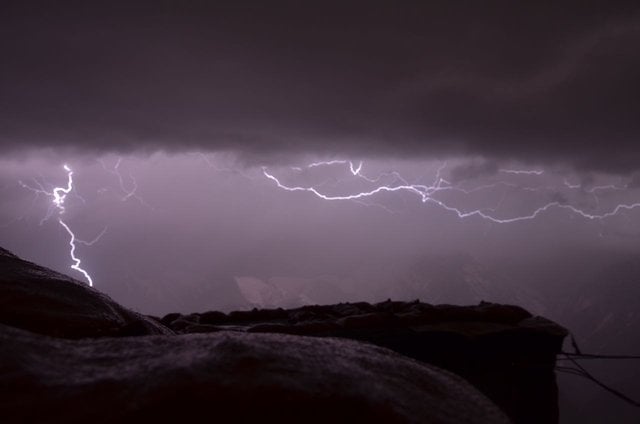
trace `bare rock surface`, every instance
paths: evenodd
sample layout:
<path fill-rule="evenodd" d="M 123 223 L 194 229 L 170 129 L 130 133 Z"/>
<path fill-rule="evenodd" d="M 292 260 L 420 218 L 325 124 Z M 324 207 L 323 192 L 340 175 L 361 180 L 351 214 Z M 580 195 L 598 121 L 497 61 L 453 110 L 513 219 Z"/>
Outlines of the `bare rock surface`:
<path fill-rule="evenodd" d="M 513 422 L 525 424 L 557 423 L 559 418 L 558 393 L 555 373 L 556 355 L 560 352 L 567 330 L 542 317 L 535 317 L 521 307 L 483 302 L 471 306 L 433 305 L 419 301 L 407 302 L 389 300 L 374 304 L 362 302 L 327 305 L 309 305 L 293 309 L 257 309 L 246 311 L 235 311 L 228 314 L 217 312 L 194 313 L 186 315 L 170 314 L 160 320 L 178 333 L 213 333 L 223 331 L 290 334 L 319 337 L 334 337 L 362 341 L 390 349 L 401 354 L 455 373 L 465 378 L 506 412 Z"/>
<path fill-rule="evenodd" d="M 433 305 L 421 302 L 389 301 L 373 304 L 363 302 L 305 306 L 293 309 L 256 309 L 247 311 L 170 314 L 158 320 L 128 310 L 84 283 L 22 259 L 0 248 L 0 406 L 2 422 L 172 422 L 211 416 L 222 422 L 244 422 L 250 420 L 289 422 L 354 422 L 501 423 L 510 421 L 523 424 L 558 423 L 557 394 L 554 367 L 566 330 L 519 307 L 482 302 L 475 306 Z"/>
<path fill-rule="evenodd" d="M 126 336 L 160 334 L 171 334 L 172 332 L 158 322 L 122 307 L 107 296 L 81 282 L 46 268 L 19 258 L 7 250 L 0 248 L 0 323 L 39 333 L 58 337 L 73 338 L 111 336 Z"/>
<path fill-rule="evenodd" d="M 495 405 L 463 379 L 444 370 L 412 360 L 386 349 L 349 340 L 225 331 L 208 334 L 69 340 L 52 338 L 0 325 L 0 385 L 3 389 L 0 410 L 4 422 L 63 422 L 67 423 L 126 422 L 175 422 L 207 417 L 218 422 L 274 422 L 289 423 L 364 422 L 449 424 L 460 423 L 508 423 L 507 419 Z"/>

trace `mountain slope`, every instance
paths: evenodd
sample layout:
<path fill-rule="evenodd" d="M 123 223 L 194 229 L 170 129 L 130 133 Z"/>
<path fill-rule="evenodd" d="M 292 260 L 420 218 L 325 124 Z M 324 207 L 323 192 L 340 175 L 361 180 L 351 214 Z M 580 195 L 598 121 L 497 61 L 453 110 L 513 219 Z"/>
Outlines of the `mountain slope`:
<path fill-rule="evenodd" d="M 79 281 L 41 266 L 24 260 L 4 249 L 0 248 L 0 323 L 42 334 L 68 338 L 163 334 L 170 334 L 171 331 L 153 320 L 122 307 L 107 296 Z"/>

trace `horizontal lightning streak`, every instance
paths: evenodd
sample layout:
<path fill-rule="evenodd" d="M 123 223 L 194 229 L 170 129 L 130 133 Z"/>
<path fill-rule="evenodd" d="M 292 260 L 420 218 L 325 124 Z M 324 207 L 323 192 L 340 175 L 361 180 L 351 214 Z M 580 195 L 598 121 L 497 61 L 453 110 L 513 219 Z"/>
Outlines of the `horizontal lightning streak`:
<path fill-rule="evenodd" d="M 518 175 L 541 175 L 545 172 L 542 170 L 524 170 L 504 169 L 499 169 L 499 172 Z"/>
<path fill-rule="evenodd" d="M 369 190 L 343 195 L 330 195 L 320 192 L 316 187 L 310 186 L 285 185 L 264 167 L 262 171 L 264 176 L 275 183 L 277 187 L 283 190 L 293 192 L 308 192 L 323 200 L 332 201 L 360 201 L 384 192 L 408 192 L 417 195 L 423 203 L 431 203 L 447 211 L 454 213 L 461 219 L 476 217 L 496 223 L 505 224 L 534 219 L 543 213 L 551 209 L 563 209 L 589 220 L 602 220 L 616 215 L 622 211 L 640 208 L 640 203 L 618 204 L 608 212 L 597 214 L 589 213 L 584 210 L 574 206 L 556 201 L 550 202 L 534 210 L 528 214 L 504 218 L 500 218 L 485 211 L 490 210 L 494 213 L 496 209 L 475 210 L 465 211 L 433 196 L 437 193 L 443 191 L 454 191 L 469 194 L 476 191 L 494 188 L 500 185 L 531 191 L 535 191 L 551 188 L 521 187 L 513 183 L 501 182 L 481 186 L 471 189 L 465 189 L 453 186 L 440 176 L 446 164 L 445 162 L 437 171 L 435 180 L 432 185 L 418 184 L 408 184 L 403 178 L 399 177 L 404 183 L 397 185 L 381 185 Z M 311 163 L 307 168 L 316 167 L 324 165 L 348 164 L 352 174 L 371 182 L 380 180 L 367 178 L 361 173 L 362 161 L 356 169 L 351 161 L 335 160 L 333 161 Z M 517 170 L 505 169 L 499 171 L 511 174 L 542 175 L 544 171 L 532 170 Z M 593 187 L 589 192 L 607 189 L 624 189 L 619 186 L 610 185 Z M 572 189 L 579 188 L 565 181 L 565 185 Z"/>

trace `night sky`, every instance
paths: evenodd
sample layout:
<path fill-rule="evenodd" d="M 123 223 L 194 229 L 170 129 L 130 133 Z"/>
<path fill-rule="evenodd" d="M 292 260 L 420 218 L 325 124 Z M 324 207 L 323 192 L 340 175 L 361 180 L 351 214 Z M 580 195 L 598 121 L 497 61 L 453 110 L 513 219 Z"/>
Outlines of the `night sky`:
<path fill-rule="evenodd" d="M 66 163 L 74 170 L 75 187 L 65 201 L 65 219 L 85 242 L 107 229 L 97 244 L 77 247 L 86 269 L 96 276 L 97 286 L 124 302 L 148 312 L 242 306 L 238 293 L 202 289 L 212 284 L 230 285 L 237 276 L 314 278 L 324 274 L 351 281 L 353 297 L 408 295 L 397 288 L 372 290 L 365 282 L 382 267 L 389 286 L 424 256 L 468 255 L 501 271 L 509 257 L 524 258 L 537 269 L 539 258 L 586 250 L 597 256 L 634 252 L 640 239 L 640 161 L 639 134 L 640 8 L 609 3 L 421 2 L 394 4 L 377 2 L 268 2 L 162 2 L 112 3 L 99 6 L 76 2 L 46 6 L 30 2 L 5 2 L 0 17 L 0 149 L 2 153 L 0 225 L 4 246 L 60 270 L 69 271 L 68 235 L 57 223 L 59 210 L 51 211 L 53 187 L 67 187 Z M 408 188 L 347 200 L 322 199 L 370 192 L 380 186 Z M 319 161 L 343 161 L 320 166 L 308 166 Z M 536 218 L 500 224 L 517 217 Z M 347 295 L 336 289 L 336 300 Z"/>
<path fill-rule="evenodd" d="M 58 222 L 61 218 L 81 241 L 75 251 L 97 288 L 127 306 L 151 314 L 267 307 L 393 298 L 464 304 L 486 300 L 518 304 L 569 326 L 586 345 L 607 351 L 640 345 L 602 335 L 592 328 L 613 325 L 640 329 L 640 288 L 640 18 L 638 2 L 330 2 L 159 1 L 42 3 L 3 1 L 0 14 L 0 245 L 23 257 L 86 281 L 81 273 L 70 268 L 69 235 Z M 53 189 L 67 186 L 66 163 L 73 172 L 73 189 L 64 199 L 64 213 L 53 205 Z"/>
<path fill-rule="evenodd" d="M 194 262 L 199 257 L 224 275 L 353 275 L 384 256 L 397 263 L 398 258 L 451 250 L 505 251 L 539 249 L 549 236 L 564 244 L 633 250 L 638 236 L 640 169 L 639 70 L 640 8 L 612 3 L 417 2 L 413 3 L 351 2 L 162 2 L 90 4 L 75 2 L 45 6 L 32 2 L 4 2 L 0 20 L 0 123 L 3 242 L 26 256 L 64 270 L 68 264 L 50 248 L 59 244 L 55 219 L 39 224 L 53 198 L 32 191 L 66 185 L 65 163 L 74 170 L 77 188 L 67 200 L 67 216 L 90 238 L 107 227 L 107 237 L 86 254 L 106 291 L 127 277 L 108 274 L 125 263 L 128 274 L 153 277 L 157 261 L 155 248 L 165 242 Z M 463 220 L 410 190 L 379 194 L 354 201 L 326 201 L 309 192 L 282 193 L 264 172 L 281 179 L 284 186 L 320 187 L 323 195 L 342 196 L 386 186 L 422 184 L 484 190 L 471 193 L 438 190 L 433 197 L 465 214 L 476 209 L 499 219 L 526 216 L 553 201 L 562 207 L 545 210 L 532 222 L 503 225 L 473 215 Z M 201 266 L 183 266 L 178 256 L 173 267 L 188 278 L 207 274 Z M 351 174 L 348 162 L 305 168 L 318 161 L 351 161 L 351 170 L 362 163 L 362 175 Z M 630 207 L 606 219 L 588 219 L 573 212 L 603 216 L 622 204 Z M 144 261 L 116 260 L 122 251 L 129 258 L 149 251 Z"/>
<path fill-rule="evenodd" d="M 635 2 L 525 2 L 224 2 L 105 2 L 104 6 L 77 1 L 43 6 L 35 2 L 3 2 L 0 19 L 2 67 L 0 74 L 0 133 L 3 154 L 39 146 L 84 153 L 204 150 L 232 150 L 253 161 L 284 160 L 294 154 L 311 152 L 323 155 L 422 158 L 477 155 L 485 158 L 566 164 L 586 171 L 634 172 L 640 159 L 638 105 L 640 18 Z"/>

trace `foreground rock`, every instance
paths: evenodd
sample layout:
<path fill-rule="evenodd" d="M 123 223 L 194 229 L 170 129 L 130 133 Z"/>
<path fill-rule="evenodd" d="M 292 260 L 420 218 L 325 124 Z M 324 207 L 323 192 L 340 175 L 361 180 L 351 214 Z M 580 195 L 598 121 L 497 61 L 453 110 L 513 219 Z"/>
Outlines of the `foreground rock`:
<path fill-rule="evenodd" d="M 407 356 L 454 372 L 473 384 L 505 411 L 514 423 L 530 424 L 557 423 L 559 419 L 557 386 L 555 372 L 556 356 L 560 351 L 567 330 L 541 317 L 534 317 L 521 307 L 486 303 L 473 306 L 433 305 L 420 302 L 396 302 L 388 301 L 376 304 L 352 303 L 304 307 L 286 310 L 281 309 L 242 311 L 225 314 L 218 312 L 185 315 L 169 314 L 161 320 L 176 332 L 187 333 L 202 333 L 229 330 L 253 333 L 276 333 L 323 337 L 338 337 L 362 341 L 385 347 Z"/>
<path fill-rule="evenodd" d="M 21 259 L 0 247 L 0 323 L 52 336 L 68 338 L 170 334 L 169 330 L 159 323 L 127 309 L 114 302 L 107 296 L 70 277 Z"/>
<path fill-rule="evenodd" d="M 516 423 L 556 423 L 558 418 L 554 365 L 566 331 L 548 320 L 533 316 L 520 307 L 484 303 L 467 307 L 409 302 L 355 303 L 283 309 L 169 315 L 158 321 L 125 309 L 106 296 L 69 277 L 21 259 L 0 248 L 0 416 L 3 422 L 126 422 L 153 420 L 163 422 L 208 417 L 221 422 L 253 420 L 291 422 L 359 422 L 498 423 L 507 422 L 497 405 Z M 450 371 L 469 381 L 475 388 Z"/>
<path fill-rule="evenodd" d="M 500 410 L 464 380 L 448 372 L 409 359 L 386 349 L 347 340 L 280 335 L 227 332 L 199 335 L 71 340 L 55 339 L 0 325 L 0 385 L 3 389 L 0 410 L 4 422 L 59 422 L 74 423 L 113 422 L 176 422 L 205 417 L 215 422 L 277 422 L 290 423 L 363 422 L 451 424 L 456 423 L 508 423 Z"/>

